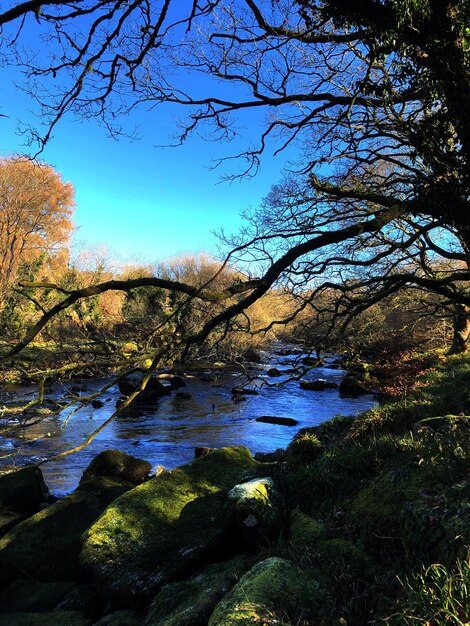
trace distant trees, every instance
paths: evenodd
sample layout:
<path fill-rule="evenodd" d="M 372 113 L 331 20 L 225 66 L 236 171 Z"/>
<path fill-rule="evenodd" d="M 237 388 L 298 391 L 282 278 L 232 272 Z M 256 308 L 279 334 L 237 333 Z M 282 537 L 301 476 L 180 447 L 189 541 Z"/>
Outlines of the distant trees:
<path fill-rule="evenodd" d="M 74 209 L 74 191 L 71 184 L 63 182 L 58 172 L 48 165 L 21 158 L 5 158 L 0 160 L 0 306 L 1 309 L 8 289 L 20 278 L 22 267 L 24 271 L 23 279 L 30 280 L 38 276 L 31 276 L 31 269 L 42 258 L 44 262 L 47 256 L 57 257 L 61 254 L 68 254 L 68 242 L 73 226 L 72 218 Z"/>

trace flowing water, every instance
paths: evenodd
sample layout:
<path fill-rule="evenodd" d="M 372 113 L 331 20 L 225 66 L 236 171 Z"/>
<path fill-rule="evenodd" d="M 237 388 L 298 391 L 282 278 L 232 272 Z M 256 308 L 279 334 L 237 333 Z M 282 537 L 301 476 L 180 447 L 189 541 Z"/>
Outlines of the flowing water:
<path fill-rule="evenodd" d="M 302 355 L 287 352 L 283 345 L 282 354 L 271 352 L 262 353 L 263 361 L 250 373 L 259 376 L 247 386 L 258 390 L 258 395 L 247 395 L 245 401 L 235 402 L 232 396 L 232 388 L 246 383 L 246 375 L 226 368 L 211 370 L 215 380 L 208 382 L 201 380 L 200 372 L 187 376 L 184 391 L 192 395 L 190 399 L 177 398 L 175 394 L 160 398 L 157 405 L 144 408 L 138 407 L 124 415 L 120 415 L 98 435 L 86 449 L 56 461 L 51 461 L 42 465 L 42 470 L 51 491 L 58 495 L 68 493 L 77 486 L 83 471 L 95 455 L 104 449 L 115 448 L 169 469 L 193 460 L 195 446 L 221 447 L 227 445 L 245 445 L 253 452 L 269 452 L 279 448 L 285 448 L 299 429 L 320 424 L 338 414 L 353 415 L 372 407 L 377 403 L 374 395 L 366 395 L 355 398 L 341 397 L 337 389 L 326 389 L 322 391 L 308 391 L 300 389 L 298 380 L 291 379 L 288 373 L 298 362 Z M 29 463 L 36 463 L 79 444 L 112 414 L 120 394 L 116 384 L 103 395 L 104 407 L 96 409 L 87 406 L 75 414 L 65 427 L 66 413 L 46 418 L 36 425 L 20 429 L 13 426 L 6 437 L 0 436 L 0 466 L 19 466 Z M 320 378 L 339 383 L 345 372 L 331 365 L 310 370 L 302 378 L 313 380 Z M 268 415 L 294 418 L 299 424 L 293 427 L 256 422 L 256 418 Z M 101 387 L 106 380 L 89 379 L 83 382 L 82 394 L 87 395 Z M 266 371 L 273 366 L 285 374 L 279 377 L 268 377 Z M 57 385 L 52 394 L 57 397 L 65 390 Z"/>

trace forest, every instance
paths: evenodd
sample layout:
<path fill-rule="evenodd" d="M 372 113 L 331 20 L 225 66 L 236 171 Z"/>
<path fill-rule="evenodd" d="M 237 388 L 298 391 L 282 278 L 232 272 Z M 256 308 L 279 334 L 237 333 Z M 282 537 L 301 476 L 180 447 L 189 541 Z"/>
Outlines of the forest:
<path fill-rule="evenodd" d="M 470 4 L 465 0 L 134 0 L 29 0 L 0 7 L 0 72 L 19 67 L 38 122 L 18 127 L 30 149 L 23 155 L 3 145 L 0 170 L 0 625 L 221 626 L 252 624 L 355 626 L 371 624 L 440 626 L 470 624 L 470 356 Z M 125 120 L 135 112 L 162 109 L 183 114 L 168 150 L 182 150 L 195 136 L 227 148 L 219 162 L 230 182 L 257 176 L 267 154 L 298 154 L 255 209 L 245 210 L 239 232 L 219 232 L 219 254 L 189 254 L 149 263 L 121 263 L 95 249 L 74 250 L 75 186 L 42 157 L 58 129 L 70 119 L 98 123 L 110 140 L 128 140 Z M 61 491 L 48 481 L 79 471 L 78 475 Z M 165 419 L 177 425 L 163 439 Z"/>

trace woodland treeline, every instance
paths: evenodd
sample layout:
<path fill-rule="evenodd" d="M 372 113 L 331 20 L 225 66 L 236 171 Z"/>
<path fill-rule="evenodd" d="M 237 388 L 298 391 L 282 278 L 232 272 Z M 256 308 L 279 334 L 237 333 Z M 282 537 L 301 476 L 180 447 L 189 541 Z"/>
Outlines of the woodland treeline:
<path fill-rule="evenodd" d="M 3 373 L 10 380 L 36 378 L 48 371 L 71 375 L 84 371 L 102 373 L 133 363 L 137 366 L 148 365 L 156 350 L 162 352 L 162 365 L 179 358 L 178 339 L 199 334 L 207 321 L 224 311 L 227 300 L 237 303 L 236 295 L 225 292 L 252 279 L 242 268 L 262 269 L 252 250 L 238 249 L 234 239 L 224 241 L 228 256 L 223 261 L 204 254 L 183 256 L 153 265 L 129 265 L 113 271 L 114 260 L 99 250 L 85 250 L 78 254 L 70 248 L 74 227 L 74 189 L 51 166 L 13 156 L 0 161 L 1 203 L 0 233 L 3 253 L 2 257 L 0 322 L 3 351 L 11 351 L 33 332 L 29 348 L 16 362 L 15 372 L 9 361 Z M 275 285 L 241 313 L 231 318 L 192 352 L 190 356 L 214 360 L 242 361 L 257 349 L 276 339 L 301 343 L 312 349 L 346 351 L 351 355 L 395 358 L 401 353 L 421 349 L 439 348 L 450 351 L 465 350 L 468 331 L 468 319 L 464 305 L 415 285 L 374 296 L 354 277 L 333 283 L 334 274 L 343 270 L 344 258 L 315 259 L 331 279 L 318 285 L 313 273 Z M 284 223 L 285 211 L 305 211 L 305 200 L 291 180 L 274 187 L 257 214 L 245 217 L 248 227 L 265 228 Z M 407 260 L 409 274 L 417 278 L 427 272 L 436 275 L 458 270 L 464 263 L 458 259 L 443 259 L 437 244 L 434 257 L 420 253 L 418 237 L 415 257 Z M 439 232 L 446 245 L 451 239 L 451 233 Z M 359 264 L 369 265 L 365 250 Z M 36 333 L 37 327 L 46 319 L 47 323 Z M 46 365 L 38 366 L 41 357 Z"/>

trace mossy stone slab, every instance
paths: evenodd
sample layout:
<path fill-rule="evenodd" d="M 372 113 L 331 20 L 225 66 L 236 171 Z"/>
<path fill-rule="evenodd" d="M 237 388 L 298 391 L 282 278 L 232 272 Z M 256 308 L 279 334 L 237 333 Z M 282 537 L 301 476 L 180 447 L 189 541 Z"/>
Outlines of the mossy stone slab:
<path fill-rule="evenodd" d="M 82 575 L 78 560 L 81 544 L 80 539 L 82 534 L 111 502 L 129 488 L 129 483 L 107 478 L 100 478 L 93 481 L 88 481 L 85 486 L 20 523 L 0 539 L 0 582 L 4 585 L 18 578 L 31 578 L 42 581 L 71 581 L 80 579 Z"/>
<path fill-rule="evenodd" d="M 86 532 L 80 559 L 82 566 L 91 574 L 102 593 L 119 605 L 131 602 L 139 603 L 150 599 L 163 585 L 171 580 L 186 577 L 216 559 L 227 546 L 227 536 L 234 531 L 233 509 L 227 498 L 227 491 L 237 483 L 255 477 L 263 466 L 252 458 L 248 449 L 243 447 L 231 447 L 218 449 L 188 464 L 169 472 L 165 472 L 118 498 Z"/>
<path fill-rule="evenodd" d="M 209 618 L 215 606 L 222 598 L 238 581 L 248 568 L 247 558 L 241 555 L 226 562 L 211 565 L 198 575 L 189 580 L 165 585 L 155 598 L 144 626 L 206 626 Z"/>
<path fill-rule="evenodd" d="M 326 596 L 324 590 L 315 579 L 312 571 L 303 570 L 288 560 L 276 557 L 272 557 L 259 563 L 243 576 L 237 585 L 219 602 L 208 622 L 208 626 L 246 626 L 250 624 L 281 624 L 285 625 L 297 623 L 298 618 L 313 619 L 320 616 L 322 599 Z"/>

